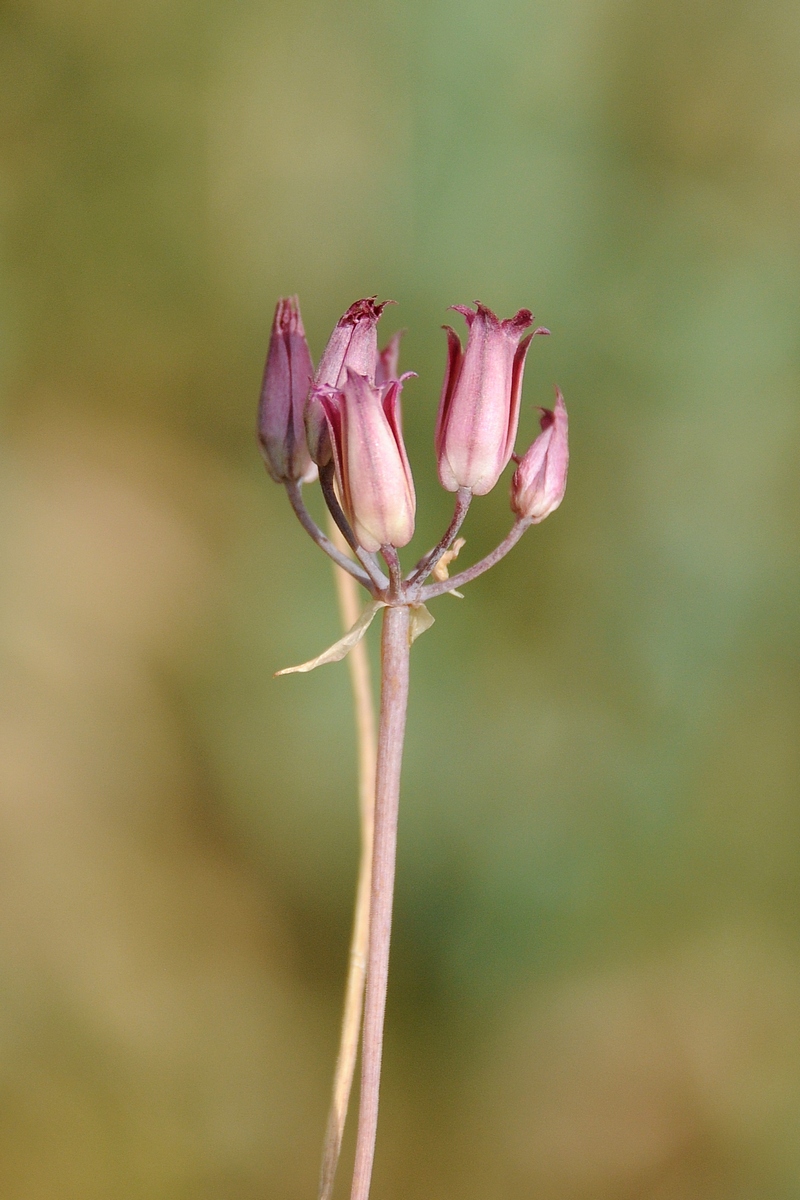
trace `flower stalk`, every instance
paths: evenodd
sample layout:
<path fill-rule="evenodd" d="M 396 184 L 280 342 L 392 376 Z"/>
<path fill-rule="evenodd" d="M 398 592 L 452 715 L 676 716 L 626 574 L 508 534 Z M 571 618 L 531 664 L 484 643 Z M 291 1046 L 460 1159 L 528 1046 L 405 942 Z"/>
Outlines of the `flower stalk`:
<path fill-rule="evenodd" d="M 337 1058 L 331 1102 L 323 1149 L 318 1200 L 331 1200 L 341 1148 L 355 1069 L 361 1027 L 367 960 L 373 851 L 377 739 L 371 674 L 366 645 L 362 640 L 347 657 L 354 707 L 358 749 L 358 780 L 360 827 L 360 859 L 339 1050 Z M 357 621 L 360 610 L 359 596 L 353 575 L 334 567 L 335 580 L 343 627 L 347 630 Z M 344 539 L 330 517 L 331 540 L 344 549 Z"/>
<path fill-rule="evenodd" d="M 514 524 L 506 537 L 498 546 L 482 559 L 468 568 L 444 581 L 432 583 L 418 590 L 418 603 L 424 603 L 473 581 L 496 565 L 517 543 L 533 522 L 529 519 L 519 518 Z"/>
<path fill-rule="evenodd" d="M 437 545 L 423 557 L 414 569 L 409 577 L 410 583 L 423 579 L 433 572 L 437 564 L 445 553 L 450 549 L 467 515 L 472 499 L 472 491 L 466 487 L 460 487 L 457 491 L 453 517 L 447 529 Z"/>
<path fill-rule="evenodd" d="M 362 1068 L 358 1132 L 351 1200 L 368 1200 L 376 1140 L 384 1019 L 387 989 L 395 869 L 400 781 L 408 696 L 410 647 L 409 608 L 405 605 L 390 605 L 384 611 L 381 647 L 381 694 L 375 798 L 374 836 L 366 991 L 362 1047 Z"/>
<path fill-rule="evenodd" d="M 290 503 L 301 524 L 320 548 L 331 558 L 334 563 L 364 586 L 370 588 L 370 577 L 357 565 L 319 529 L 308 511 L 302 498 L 302 488 L 297 481 L 289 481 L 285 486 Z"/>

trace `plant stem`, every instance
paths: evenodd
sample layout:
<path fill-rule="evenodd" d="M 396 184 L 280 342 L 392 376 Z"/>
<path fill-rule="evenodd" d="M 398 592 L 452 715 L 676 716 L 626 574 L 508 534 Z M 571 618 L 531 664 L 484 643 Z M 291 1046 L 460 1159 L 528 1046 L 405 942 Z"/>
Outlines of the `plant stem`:
<path fill-rule="evenodd" d="M 381 649 L 381 697 L 375 799 L 375 823 L 365 1010 L 362 1049 L 362 1068 L 357 1143 L 351 1200 L 368 1200 L 376 1138 L 384 1019 L 387 985 L 395 866 L 400 778 L 409 684 L 409 607 L 402 605 L 384 609 Z"/>
<path fill-rule="evenodd" d="M 368 939 L 372 866 L 376 764 L 376 732 L 370 668 L 366 642 L 361 640 L 349 653 L 348 662 L 357 731 L 360 827 L 360 863 L 339 1049 L 323 1152 L 318 1200 L 330 1200 L 340 1153 L 355 1067 L 362 1016 Z M 343 626 L 346 632 L 357 620 L 361 607 L 360 596 L 351 576 L 336 568 L 334 572 Z M 331 540 L 342 548 L 346 543 L 330 517 Z"/>
<path fill-rule="evenodd" d="M 381 552 L 388 567 L 390 580 L 390 595 L 392 599 L 397 600 L 401 598 L 403 583 L 402 572 L 396 548 L 390 545 L 385 545 L 381 547 Z"/>
<path fill-rule="evenodd" d="M 325 502 L 334 521 L 350 547 L 364 568 L 373 584 L 373 588 L 381 591 L 388 585 L 388 580 L 379 567 L 373 556 L 360 547 L 338 499 L 335 488 L 335 471 L 333 461 L 319 469 L 319 481 Z"/>
<path fill-rule="evenodd" d="M 532 523 L 530 519 L 518 518 L 506 538 L 492 551 L 477 563 L 445 581 L 425 586 L 418 592 L 420 602 L 425 602 L 470 582 L 494 566 L 512 549 Z"/>
<path fill-rule="evenodd" d="M 285 486 L 288 497 L 295 513 L 303 527 L 309 534 L 318 546 L 340 567 L 369 590 L 371 590 L 370 581 L 365 571 L 358 566 L 344 553 L 334 545 L 318 527 L 309 513 L 302 498 L 301 484 L 296 481 L 287 481 Z"/>
<path fill-rule="evenodd" d="M 436 565 L 442 556 L 451 546 L 462 525 L 470 506 L 472 498 L 472 491 L 468 488 L 459 488 L 457 492 L 454 513 L 449 526 L 439 543 L 421 559 L 408 578 L 409 583 L 423 582 Z"/>

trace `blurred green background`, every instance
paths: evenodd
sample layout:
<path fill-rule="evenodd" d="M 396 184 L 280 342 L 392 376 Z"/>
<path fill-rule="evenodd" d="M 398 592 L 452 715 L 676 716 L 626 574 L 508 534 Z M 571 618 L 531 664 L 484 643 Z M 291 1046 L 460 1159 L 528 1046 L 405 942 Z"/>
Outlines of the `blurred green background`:
<path fill-rule="evenodd" d="M 275 681 L 272 671 L 315 654 L 338 635 L 331 573 L 264 472 L 253 438 L 255 406 L 275 297 L 297 291 L 315 358 L 337 317 L 357 296 L 392 296 L 383 335 L 405 326 L 405 425 L 419 496 L 418 532 L 407 561 L 439 535 L 453 499 L 437 487 L 431 435 L 443 367 L 446 306 L 479 298 L 504 316 L 527 304 L 552 331 L 528 356 L 520 445 L 559 382 L 571 413 L 572 468 L 565 505 L 463 599 L 435 601 L 436 627 L 414 647 L 376 1200 L 792 1200 L 800 1195 L 800 632 L 797 533 L 800 514 L 800 8 L 789 0 L 158 0 L 5 0 L 0 11 L 0 459 L 0 1194 L 7 1200 L 292 1200 L 313 1197 L 338 1029 L 357 856 L 354 746 L 345 666 Z M 466 561 L 490 548 L 510 522 L 504 482 L 468 518 Z M 348 1196 L 351 1131 L 336 1196 Z"/>

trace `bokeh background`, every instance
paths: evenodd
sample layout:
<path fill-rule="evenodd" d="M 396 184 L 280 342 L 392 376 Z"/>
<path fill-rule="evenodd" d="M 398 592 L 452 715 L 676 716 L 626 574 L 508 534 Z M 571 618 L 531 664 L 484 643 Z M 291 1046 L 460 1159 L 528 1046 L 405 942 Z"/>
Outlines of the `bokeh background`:
<path fill-rule="evenodd" d="M 800 512 L 800 8 L 791 0 L 45 0 L 4 0 L 0 18 L 0 545 L 0 1194 L 7 1200 L 292 1200 L 313 1197 L 337 1037 L 357 855 L 354 743 L 345 666 L 275 681 L 273 671 L 316 653 L 338 635 L 331 573 L 264 472 L 252 437 L 257 390 L 276 296 L 298 291 L 315 358 L 336 318 L 359 295 L 392 296 L 383 332 L 405 326 L 405 423 L 420 501 L 410 560 L 439 534 L 452 502 L 437 486 L 431 436 L 443 365 L 446 306 L 479 298 L 506 316 L 525 304 L 554 332 L 528 356 L 521 444 L 558 381 L 571 411 L 572 468 L 566 503 L 490 576 L 435 604 L 436 627 L 415 645 L 375 1200 L 794 1200 L 800 1193 L 800 631 L 797 535 Z M 465 559 L 480 556 L 509 523 L 505 483 L 470 512 Z M 346 1197 L 351 1133 L 336 1196 Z"/>

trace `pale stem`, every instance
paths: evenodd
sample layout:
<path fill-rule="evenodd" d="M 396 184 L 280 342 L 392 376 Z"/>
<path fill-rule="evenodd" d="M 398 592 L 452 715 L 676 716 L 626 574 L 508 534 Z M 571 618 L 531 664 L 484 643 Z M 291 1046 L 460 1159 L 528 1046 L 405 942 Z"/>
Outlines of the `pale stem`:
<path fill-rule="evenodd" d="M 388 606 L 384 611 L 381 651 L 381 695 L 375 801 L 375 824 L 366 992 L 362 1048 L 362 1069 L 357 1142 L 351 1200 L 368 1200 L 376 1139 L 384 1018 L 387 986 L 395 864 L 401 766 L 409 684 L 409 607 Z"/>
<path fill-rule="evenodd" d="M 302 487 L 298 481 L 287 481 L 285 485 L 287 494 L 293 509 L 303 527 L 309 534 L 318 546 L 340 567 L 365 587 L 371 591 L 370 581 L 365 571 L 355 564 L 348 556 L 335 546 L 316 524 L 308 511 L 302 498 Z"/>
<path fill-rule="evenodd" d="M 450 524 L 438 544 L 422 558 L 409 576 L 408 582 L 412 584 L 425 579 L 431 572 L 445 552 L 449 549 L 458 533 L 470 507 L 473 492 L 468 488 L 459 488 L 457 492 L 454 512 Z"/>
<path fill-rule="evenodd" d="M 420 601 L 424 603 L 438 596 L 467 584 L 494 566 L 513 548 L 532 523 L 530 519 L 520 518 L 516 522 L 505 539 L 489 554 L 473 566 L 442 582 L 425 586 L 418 593 Z"/>
<path fill-rule="evenodd" d="M 360 863 L 339 1049 L 323 1152 L 318 1200 L 330 1200 L 341 1148 L 357 1055 L 362 1015 L 368 939 L 372 866 L 376 764 L 376 731 L 370 667 L 366 643 L 363 639 L 349 652 L 348 663 L 357 731 L 360 827 Z M 361 611 L 360 596 L 351 575 L 335 568 L 334 572 L 343 627 L 348 631 L 355 623 Z M 333 519 L 329 517 L 330 538 L 343 550 L 346 544 Z"/>

